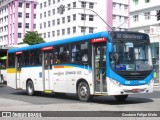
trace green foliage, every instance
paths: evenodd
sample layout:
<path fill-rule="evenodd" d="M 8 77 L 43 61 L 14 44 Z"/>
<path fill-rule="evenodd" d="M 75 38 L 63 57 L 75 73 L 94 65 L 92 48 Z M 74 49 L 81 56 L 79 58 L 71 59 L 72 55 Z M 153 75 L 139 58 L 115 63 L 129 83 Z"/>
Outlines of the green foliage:
<path fill-rule="evenodd" d="M 46 42 L 42 39 L 44 38 L 41 38 L 37 32 L 29 32 L 25 34 L 25 38 L 24 36 L 23 42 L 29 44 L 27 45 L 32 45 Z"/>

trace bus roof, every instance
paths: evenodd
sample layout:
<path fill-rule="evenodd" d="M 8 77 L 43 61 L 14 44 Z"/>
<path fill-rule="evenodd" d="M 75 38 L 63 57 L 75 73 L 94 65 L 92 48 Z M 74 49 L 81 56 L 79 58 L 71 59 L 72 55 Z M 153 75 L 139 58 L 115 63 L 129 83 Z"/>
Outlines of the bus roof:
<path fill-rule="evenodd" d="M 79 41 L 81 41 L 94 38 L 106 37 L 109 38 L 108 33 L 109 35 L 108 31 L 103 31 L 105 32 L 100 32 L 86 35 L 75 37 L 65 39 L 53 41 L 44 43 L 37 44 L 23 47 L 17 48 L 15 48 L 8 50 L 8 53 L 13 53 L 15 52 L 29 50 L 34 49 L 41 48 L 54 45 L 58 45 L 68 43 Z"/>

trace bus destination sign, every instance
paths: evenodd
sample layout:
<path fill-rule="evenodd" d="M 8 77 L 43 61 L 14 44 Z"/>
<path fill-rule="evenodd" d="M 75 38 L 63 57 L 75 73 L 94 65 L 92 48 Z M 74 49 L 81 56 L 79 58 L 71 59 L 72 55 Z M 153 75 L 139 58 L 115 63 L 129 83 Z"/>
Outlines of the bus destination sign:
<path fill-rule="evenodd" d="M 116 32 L 114 33 L 113 34 L 113 39 L 123 39 L 130 40 L 128 39 L 141 40 L 147 40 L 148 39 L 146 35 L 137 33 L 132 33 L 126 32 L 128 33 L 124 32 Z"/>

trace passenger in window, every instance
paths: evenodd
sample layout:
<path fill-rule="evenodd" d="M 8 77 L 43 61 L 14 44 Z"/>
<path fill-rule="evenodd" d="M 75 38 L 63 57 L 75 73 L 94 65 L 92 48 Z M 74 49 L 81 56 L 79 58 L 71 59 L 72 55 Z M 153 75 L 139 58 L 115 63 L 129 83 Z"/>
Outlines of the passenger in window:
<path fill-rule="evenodd" d="M 82 57 L 82 61 L 88 61 L 88 56 L 86 52 L 85 53 Z"/>
<path fill-rule="evenodd" d="M 55 59 L 55 63 L 60 63 L 60 60 L 56 54 Z"/>

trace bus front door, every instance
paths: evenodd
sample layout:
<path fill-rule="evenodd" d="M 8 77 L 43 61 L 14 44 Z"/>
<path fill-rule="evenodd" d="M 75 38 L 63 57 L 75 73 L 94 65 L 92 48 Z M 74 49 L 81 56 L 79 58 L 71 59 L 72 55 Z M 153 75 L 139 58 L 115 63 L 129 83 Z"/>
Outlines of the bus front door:
<path fill-rule="evenodd" d="M 15 64 L 16 68 L 15 66 L 16 70 L 15 72 L 16 72 L 15 76 L 16 82 L 16 89 L 21 89 L 22 87 L 21 74 L 22 60 L 22 54 L 17 54 L 15 58 L 17 58 L 15 60 Z"/>
<path fill-rule="evenodd" d="M 106 73 L 106 47 L 105 43 L 107 42 L 103 42 L 101 43 L 97 43 L 93 44 L 92 51 L 93 51 L 92 55 L 93 59 L 91 60 L 93 60 L 92 64 L 93 68 L 93 72 L 94 84 L 94 92 L 97 93 L 103 93 L 107 92 L 107 88 Z"/>
<path fill-rule="evenodd" d="M 52 68 L 53 58 L 53 54 L 52 50 L 48 50 L 50 51 L 44 51 L 44 60 L 43 58 L 44 62 L 43 67 L 44 73 L 43 74 L 44 78 L 43 76 L 44 84 L 44 91 L 51 90 L 52 90 L 51 84 L 52 86 L 51 82 L 52 78 Z"/>

